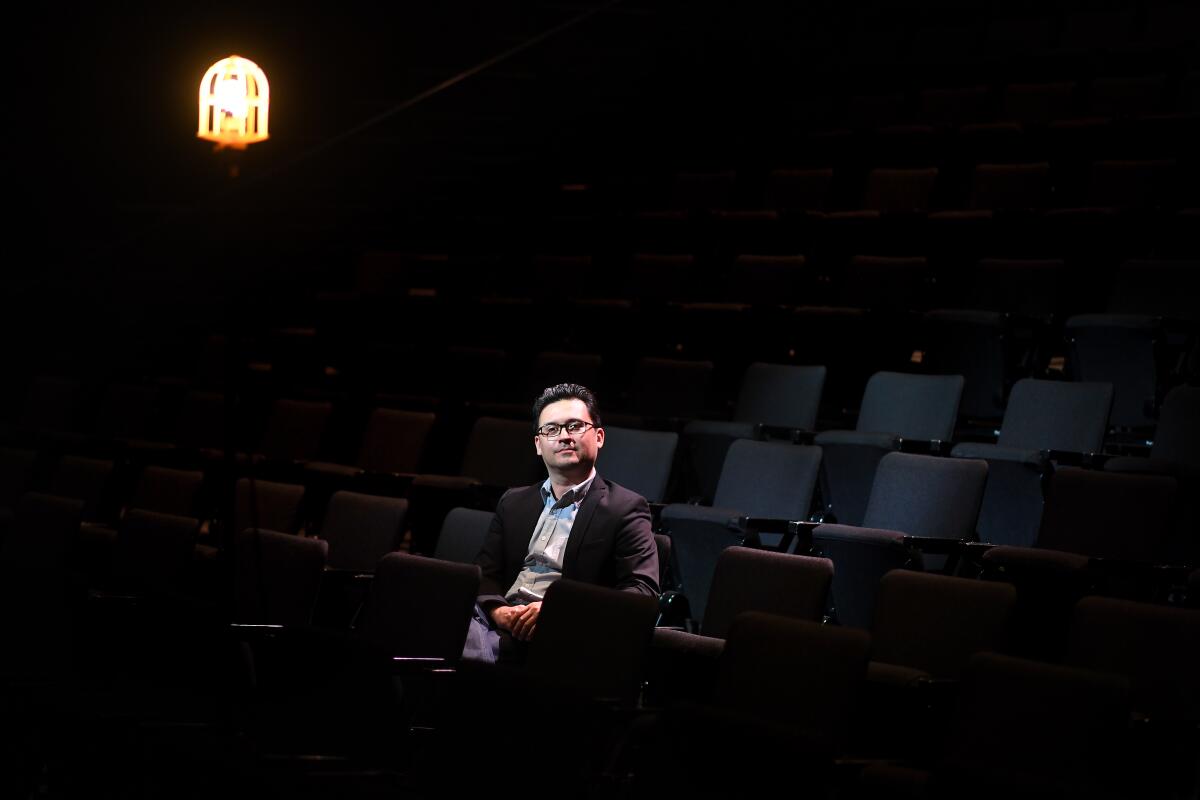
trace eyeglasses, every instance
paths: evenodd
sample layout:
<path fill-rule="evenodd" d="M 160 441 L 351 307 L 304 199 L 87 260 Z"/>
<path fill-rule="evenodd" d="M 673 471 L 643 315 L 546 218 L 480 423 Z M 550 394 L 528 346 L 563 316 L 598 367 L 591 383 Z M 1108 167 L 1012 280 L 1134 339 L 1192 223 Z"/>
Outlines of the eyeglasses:
<path fill-rule="evenodd" d="M 541 426 L 536 430 L 537 434 L 547 438 L 553 438 L 557 437 L 564 431 L 570 435 L 579 435 L 585 432 L 590 427 L 596 427 L 593 423 L 577 420 L 570 420 L 563 424 L 555 423 L 547 423 Z"/>

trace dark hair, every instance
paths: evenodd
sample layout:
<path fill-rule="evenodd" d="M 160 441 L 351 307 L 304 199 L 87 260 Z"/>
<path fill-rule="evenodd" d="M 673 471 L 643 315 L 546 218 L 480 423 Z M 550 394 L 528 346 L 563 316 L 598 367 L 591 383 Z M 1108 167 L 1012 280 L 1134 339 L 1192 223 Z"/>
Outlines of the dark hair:
<path fill-rule="evenodd" d="M 596 396 L 586 387 L 578 384 L 568 383 L 562 383 L 544 389 L 533 405 L 533 423 L 536 430 L 542 410 L 549 404 L 564 400 L 577 399 L 582 401 L 586 407 L 592 423 L 596 427 L 602 427 Z"/>

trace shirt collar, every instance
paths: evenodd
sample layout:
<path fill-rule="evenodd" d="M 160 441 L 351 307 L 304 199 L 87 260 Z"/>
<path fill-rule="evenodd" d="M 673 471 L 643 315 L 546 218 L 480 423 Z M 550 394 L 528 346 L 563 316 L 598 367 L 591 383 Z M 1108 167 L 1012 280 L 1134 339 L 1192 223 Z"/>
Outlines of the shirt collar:
<path fill-rule="evenodd" d="M 594 480 L 597 474 L 594 466 L 588 477 L 583 481 L 569 488 L 560 499 L 552 501 L 555 507 L 564 507 L 570 501 L 577 505 L 582 502 Z M 553 500 L 552 483 L 548 477 L 539 488 L 544 501 Z"/>

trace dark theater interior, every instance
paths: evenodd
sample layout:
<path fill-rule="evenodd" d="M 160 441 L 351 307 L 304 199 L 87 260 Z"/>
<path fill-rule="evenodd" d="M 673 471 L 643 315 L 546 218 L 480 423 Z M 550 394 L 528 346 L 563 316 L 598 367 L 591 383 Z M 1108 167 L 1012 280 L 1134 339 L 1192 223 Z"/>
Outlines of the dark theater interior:
<path fill-rule="evenodd" d="M 695 797 L 1200 799 L 1200 4 L 1189 0 L 566 0 L 446 0 L 440 3 L 28 4 L 8 13 L 3 300 L 4 378 L 0 385 L 1 798 L 432 798 L 468 796 L 681 800 Z M 587 386 L 599 402 L 569 420 L 547 414 L 583 398 L 534 403 L 560 383 Z M 519 538 L 512 574 L 498 585 L 497 547 Z M 541 504 L 516 525 L 518 497 Z M 630 589 L 635 555 L 649 576 Z"/>

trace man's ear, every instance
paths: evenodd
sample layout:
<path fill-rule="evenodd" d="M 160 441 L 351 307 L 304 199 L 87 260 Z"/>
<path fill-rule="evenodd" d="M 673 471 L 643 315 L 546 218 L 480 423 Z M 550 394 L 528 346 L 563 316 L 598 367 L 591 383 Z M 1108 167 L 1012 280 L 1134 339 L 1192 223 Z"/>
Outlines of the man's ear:
<path fill-rule="evenodd" d="M 603 447 L 605 438 L 605 433 L 603 428 L 596 428 L 595 430 L 596 444 L 598 449 Z"/>
<path fill-rule="evenodd" d="M 538 456 L 542 456 L 541 443 L 541 437 L 536 434 L 535 433 L 534 440 L 535 451 Z"/>

